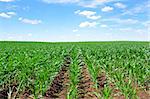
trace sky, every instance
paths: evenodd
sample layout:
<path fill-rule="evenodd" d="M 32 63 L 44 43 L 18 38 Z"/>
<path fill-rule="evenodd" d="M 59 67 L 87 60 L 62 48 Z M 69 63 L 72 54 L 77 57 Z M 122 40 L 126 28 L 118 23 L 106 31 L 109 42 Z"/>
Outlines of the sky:
<path fill-rule="evenodd" d="M 0 0 L 0 41 L 40 41 L 49 42 L 82 41 L 150 41 L 150 35 L 149 31 L 150 23 L 150 11 L 147 9 L 150 9 L 150 0 Z"/>

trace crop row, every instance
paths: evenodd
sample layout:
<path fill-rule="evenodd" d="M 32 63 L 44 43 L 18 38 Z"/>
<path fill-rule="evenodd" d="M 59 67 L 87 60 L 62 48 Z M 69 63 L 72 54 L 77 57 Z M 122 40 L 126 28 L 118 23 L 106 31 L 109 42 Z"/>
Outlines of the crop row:
<path fill-rule="evenodd" d="M 49 87 L 50 84 L 59 71 L 63 62 L 64 55 L 68 52 L 70 48 L 53 46 L 47 46 L 47 45 L 43 47 L 44 46 L 35 46 L 23 45 L 23 46 L 19 44 L 20 45 L 12 46 L 7 48 L 3 47 L 0 49 L 0 96 L 1 97 L 12 99 L 14 99 L 18 97 L 22 98 L 24 97 L 37 98 L 43 96 Z"/>
<path fill-rule="evenodd" d="M 48 99 L 52 98 L 69 99 L 99 99 L 103 98 L 106 99 L 113 98 L 117 99 L 119 98 L 128 99 L 128 98 L 132 99 L 141 98 L 146 99 L 149 97 L 150 73 L 150 64 L 149 60 L 150 56 L 150 51 L 148 46 L 144 43 L 111 43 L 95 43 L 94 44 L 88 43 L 57 44 L 47 44 L 39 43 L 35 44 L 29 43 L 30 44 L 21 43 L 1 44 L 0 51 L 0 97 L 12 99 L 20 98 L 23 99 L 27 98 L 36 99 Z"/>

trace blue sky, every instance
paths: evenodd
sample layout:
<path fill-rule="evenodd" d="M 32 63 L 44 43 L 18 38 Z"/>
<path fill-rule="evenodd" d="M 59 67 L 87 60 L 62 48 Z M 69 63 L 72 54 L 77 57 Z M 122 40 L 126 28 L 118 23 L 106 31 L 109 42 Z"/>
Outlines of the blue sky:
<path fill-rule="evenodd" d="M 149 23 L 150 25 L 149 16 L 150 2 L 147 0 L 0 0 L 0 40 L 31 41 L 47 41 L 51 42 L 60 41 L 116 41 L 120 40 L 141 41 L 150 41 L 150 35 L 148 29 Z"/>

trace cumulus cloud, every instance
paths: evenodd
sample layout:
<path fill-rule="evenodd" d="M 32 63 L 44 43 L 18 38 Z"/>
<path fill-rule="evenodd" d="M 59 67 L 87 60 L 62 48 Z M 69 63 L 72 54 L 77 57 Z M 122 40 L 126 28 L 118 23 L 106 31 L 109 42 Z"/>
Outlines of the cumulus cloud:
<path fill-rule="evenodd" d="M 79 11 L 74 12 L 77 14 L 85 16 L 91 16 L 96 14 L 96 12 L 92 11 L 86 11 L 88 10 L 82 11 L 82 12 L 78 10 Z"/>
<path fill-rule="evenodd" d="M 103 12 L 109 12 L 113 10 L 115 8 L 108 6 L 106 6 L 100 10 Z"/>
<path fill-rule="evenodd" d="M 12 2 L 16 0 L 14 0 L 0 0 L 0 2 Z"/>
<path fill-rule="evenodd" d="M 1 12 L 0 15 L 0 17 L 9 19 L 10 18 L 13 16 L 17 15 L 16 14 L 15 12 Z"/>
<path fill-rule="evenodd" d="M 96 20 L 100 18 L 101 18 L 101 16 L 97 16 L 96 13 L 97 12 L 91 11 L 87 11 L 89 10 L 82 11 L 78 10 L 74 12 L 76 13 L 74 14 L 77 14 L 85 17 L 89 19 Z"/>
<path fill-rule="evenodd" d="M 126 8 L 126 5 L 122 3 L 118 2 L 114 4 L 115 7 L 123 9 Z"/>
<path fill-rule="evenodd" d="M 33 19 L 20 18 L 18 20 L 24 23 L 29 24 L 36 25 L 41 23 L 42 21 L 41 20 Z"/>
<path fill-rule="evenodd" d="M 92 22 L 84 21 L 86 22 L 81 22 L 79 26 L 81 28 L 90 27 L 94 27 L 99 24 L 96 22 Z"/>
<path fill-rule="evenodd" d="M 12 17 L 7 14 L 2 12 L 1 14 L 0 12 L 0 17 L 6 18 L 10 18 Z"/>

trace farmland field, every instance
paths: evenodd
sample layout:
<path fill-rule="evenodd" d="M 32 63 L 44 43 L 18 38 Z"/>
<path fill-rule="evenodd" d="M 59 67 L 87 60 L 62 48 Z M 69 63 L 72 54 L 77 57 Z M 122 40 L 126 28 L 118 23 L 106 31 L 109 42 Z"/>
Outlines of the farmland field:
<path fill-rule="evenodd" d="M 150 99 L 150 49 L 149 42 L 78 42 L 58 43 L 24 42 L 0 42 L 0 99 Z"/>

